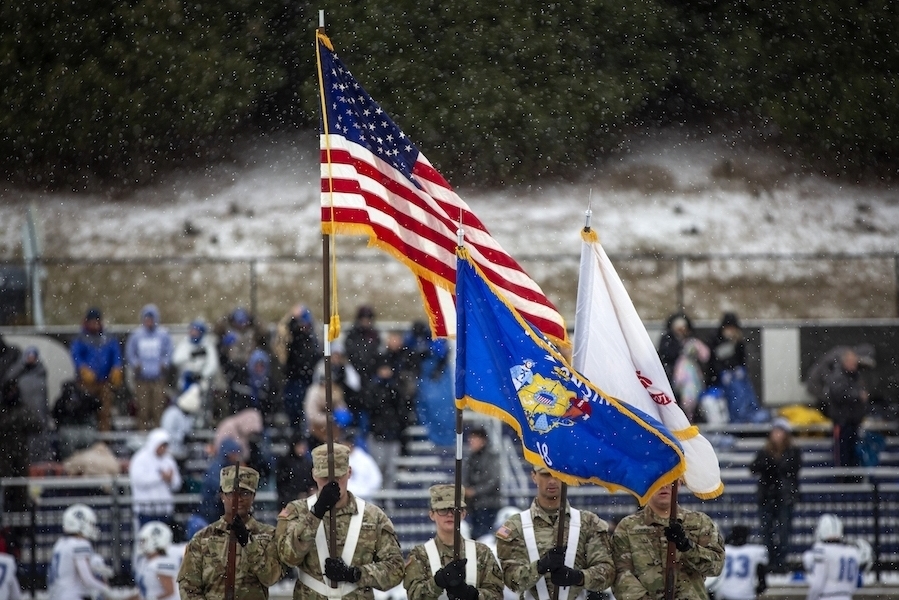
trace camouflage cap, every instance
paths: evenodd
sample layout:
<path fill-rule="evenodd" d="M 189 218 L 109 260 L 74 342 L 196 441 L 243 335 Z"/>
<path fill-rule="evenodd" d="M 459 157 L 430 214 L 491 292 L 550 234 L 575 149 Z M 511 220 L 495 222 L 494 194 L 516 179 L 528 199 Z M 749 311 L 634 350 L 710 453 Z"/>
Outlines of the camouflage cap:
<path fill-rule="evenodd" d="M 328 462 L 327 445 L 323 444 L 316 447 L 312 450 L 313 469 L 312 471 L 313 477 L 320 478 L 326 478 L 329 476 L 328 471 Z M 334 477 L 338 478 L 344 475 L 348 472 L 349 464 L 349 448 L 345 445 L 333 443 L 334 461 Z"/>
<path fill-rule="evenodd" d="M 239 471 L 238 478 L 239 488 L 256 492 L 260 475 L 256 470 L 250 467 L 241 466 Z M 222 492 L 229 493 L 233 492 L 233 486 L 236 466 L 231 465 L 223 468 L 220 472 L 220 488 Z"/>
<path fill-rule="evenodd" d="M 430 508 L 433 510 L 448 508 L 453 508 L 455 505 L 455 486 L 450 484 L 439 484 L 429 487 L 430 501 Z M 466 505 L 464 499 L 461 502 L 461 507 L 465 509 Z M 463 486 L 461 493 L 462 498 L 464 498 L 465 491 Z"/>

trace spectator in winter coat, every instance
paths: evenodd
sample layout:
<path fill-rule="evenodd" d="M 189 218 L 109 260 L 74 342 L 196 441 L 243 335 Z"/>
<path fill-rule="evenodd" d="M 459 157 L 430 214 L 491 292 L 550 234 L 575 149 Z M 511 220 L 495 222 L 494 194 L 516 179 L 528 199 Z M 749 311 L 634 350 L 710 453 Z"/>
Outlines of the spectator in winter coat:
<path fill-rule="evenodd" d="M 453 371 L 450 359 L 450 347 L 446 339 L 433 339 L 428 325 L 423 322 L 415 322 L 407 336 L 404 345 L 412 351 L 418 363 L 417 393 L 414 404 L 419 425 L 427 427 L 429 440 L 439 446 L 448 446 L 454 443 L 454 422 L 455 416 Z"/>
<path fill-rule="evenodd" d="M 220 370 L 217 348 L 211 336 L 207 335 L 207 325 L 203 320 L 197 319 L 191 322 L 188 333 L 174 348 L 172 359 L 172 363 L 177 371 L 177 388 L 179 393 L 183 393 L 191 384 L 195 383 L 199 386 L 200 398 L 200 408 L 197 412 L 198 416 L 204 421 L 207 413 L 207 399 L 213 380 L 218 374 Z"/>
<path fill-rule="evenodd" d="M 806 389 L 816 402 L 815 408 L 819 409 L 824 415 L 829 415 L 828 398 L 830 380 L 834 372 L 841 369 L 841 357 L 848 350 L 853 350 L 858 358 L 860 368 L 872 368 L 876 367 L 875 349 L 872 344 L 865 343 L 852 346 L 840 345 L 832 348 L 819 358 L 815 362 L 806 374 L 805 379 Z"/>
<path fill-rule="evenodd" d="M 350 424 L 356 429 L 360 440 L 365 441 L 369 427 L 367 408 L 363 397 L 362 380 L 358 372 L 347 360 L 344 344 L 340 338 L 331 342 L 331 378 L 333 383 L 340 388 L 346 407 L 351 414 L 352 419 Z M 316 366 L 313 378 L 313 385 L 325 379 L 325 368 L 324 359 L 320 359 Z"/>
<path fill-rule="evenodd" d="M 356 370 L 362 379 L 363 390 L 367 388 L 375 376 L 375 372 L 380 359 L 381 343 L 380 335 L 374 324 L 375 320 L 375 313 L 371 307 L 363 305 L 358 308 L 355 322 L 346 337 L 345 342 L 346 355 L 350 363 Z"/>
<path fill-rule="evenodd" d="M 150 431 L 144 444 L 131 459 L 129 466 L 129 475 L 132 497 L 132 510 L 136 523 L 136 530 L 150 521 L 157 520 L 172 526 L 174 522 L 174 494 L 181 489 L 182 480 L 177 464 L 168 450 L 169 440 L 167 432 L 159 427 Z"/>
<path fill-rule="evenodd" d="M 28 461 L 28 446 L 30 437 L 41 432 L 42 424 L 37 414 L 22 402 L 17 380 L 9 379 L 0 385 L 0 443 L 0 477 L 27 477 Z M 26 509 L 27 489 L 21 486 L 9 486 L 4 488 L 4 511 L 21 511 Z"/>
<path fill-rule="evenodd" d="M 381 360 L 366 396 L 368 411 L 371 416 L 371 423 L 367 446 L 369 452 L 375 460 L 382 472 L 386 486 L 391 486 L 395 483 L 396 457 L 401 454 L 402 443 L 401 435 L 409 423 L 410 416 L 403 389 L 404 382 L 386 355 Z"/>
<path fill-rule="evenodd" d="M 230 438 L 234 440 L 240 445 L 243 458 L 248 460 L 250 453 L 250 444 L 251 440 L 262 433 L 264 429 L 262 414 L 258 409 L 249 408 L 221 421 L 216 429 L 213 441 L 213 448 L 218 449 L 223 440 Z"/>
<path fill-rule="evenodd" d="M 476 426 L 468 434 L 469 454 L 465 465 L 463 481 L 465 489 L 465 500 L 468 506 L 471 519 L 471 537 L 476 539 L 490 532 L 497 511 L 502 505 L 500 485 L 500 459 L 498 453 L 490 446 L 487 431 L 483 426 Z"/>
<path fill-rule="evenodd" d="M 306 391 L 311 384 L 316 366 L 323 355 L 322 345 L 316 333 L 314 320 L 311 311 L 303 305 L 296 305 L 279 321 L 273 351 L 282 369 L 283 377 L 282 398 L 285 411 L 293 428 L 303 430 L 303 407 Z"/>
<path fill-rule="evenodd" d="M 842 467 L 859 467 L 859 459 L 856 448 L 859 440 L 859 428 L 867 413 L 868 403 L 868 393 L 864 380 L 859 371 L 859 359 L 854 350 L 846 348 L 840 356 L 840 367 L 832 371 L 827 383 L 829 415 L 834 425 L 833 433 L 834 439 L 834 465 Z"/>
<path fill-rule="evenodd" d="M 253 351 L 248 361 L 248 379 L 250 394 L 250 403 L 261 411 L 264 417 L 271 418 L 276 408 L 275 403 L 276 394 L 274 381 L 270 375 L 270 357 L 265 351 L 258 349 Z"/>
<path fill-rule="evenodd" d="M 169 451 L 176 460 L 180 462 L 187 458 L 188 453 L 185 444 L 185 439 L 194 429 L 196 416 L 200 409 L 201 400 L 199 386 L 194 384 L 185 391 L 164 410 L 160 423 L 160 428 L 164 429 L 169 435 Z"/>
<path fill-rule="evenodd" d="M 221 515 L 223 508 L 220 496 L 220 475 L 223 468 L 230 465 L 242 463 L 242 458 L 248 456 L 248 452 L 244 452 L 240 443 L 231 437 L 226 437 L 216 444 L 216 450 L 206 469 L 200 492 L 200 503 L 198 509 L 198 514 L 207 524 L 215 522 Z"/>
<path fill-rule="evenodd" d="M 308 427 L 311 448 L 327 442 L 328 435 L 328 428 L 326 386 L 324 379 L 313 382 L 307 390 L 304 402 L 304 410 Z M 337 383 L 332 381 L 331 394 L 331 406 L 333 415 L 331 435 L 333 440 L 338 440 L 342 437 L 341 432 L 342 428 L 348 426 L 352 420 L 352 416 L 344 401 L 342 389 Z"/>
<path fill-rule="evenodd" d="M 232 414 L 238 411 L 233 408 L 239 406 L 243 407 L 245 400 L 241 398 L 247 391 L 240 386 L 247 386 L 249 377 L 248 370 L 248 364 L 251 354 L 264 343 L 265 333 L 257 324 L 255 319 L 246 309 L 239 307 L 216 324 L 215 332 L 218 336 L 218 353 L 221 370 L 228 387 L 228 402 Z"/>
<path fill-rule="evenodd" d="M 50 428 L 51 420 L 47 392 L 47 370 L 40 358 L 38 348 L 31 346 L 24 351 L 20 360 L 9 369 L 3 380 L 17 380 L 20 392 L 21 402 L 36 414 L 42 425 L 42 431 Z M 52 460 L 53 456 L 49 436 L 43 435 L 33 435 L 29 441 L 29 463 L 34 463 Z"/>
<path fill-rule="evenodd" d="M 312 460 L 309 451 L 308 441 L 299 431 L 295 431 L 291 437 L 288 453 L 278 458 L 276 465 L 276 483 L 278 498 L 278 507 L 283 509 L 290 501 L 306 498 L 315 492 L 317 487 L 312 476 Z"/>
<path fill-rule="evenodd" d="M 143 307 L 140 313 L 141 325 L 133 330 L 126 343 L 126 361 L 133 373 L 137 426 L 140 430 L 148 430 L 158 425 L 162 414 L 168 404 L 167 385 L 167 373 L 170 366 L 173 349 L 171 338 L 167 329 L 159 325 L 159 311 L 155 305 L 149 304 Z"/>
<path fill-rule="evenodd" d="M 747 366 L 747 357 L 743 331 L 736 313 L 728 312 L 723 315 L 715 336 L 709 345 L 712 353 L 710 363 L 712 374 L 709 384 L 719 386 L 723 390 L 728 402 L 728 410 L 730 421 L 735 423 L 764 422 L 769 419 L 768 413 L 760 408 L 757 395 L 749 377 Z"/>
<path fill-rule="evenodd" d="M 103 431 L 110 431 L 112 423 L 112 411 L 116 392 L 123 384 L 123 366 L 119 343 L 115 337 L 106 335 L 104 331 L 101 311 L 96 308 L 90 308 L 85 315 L 80 336 L 74 340 L 71 346 L 71 353 L 75 368 L 77 383 L 85 391 L 100 400 L 100 409 L 98 413 L 98 430 Z"/>
<path fill-rule="evenodd" d="M 673 376 L 675 364 L 682 353 L 684 341 L 693 335 L 692 322 L 685 313 L 675 313 L 668 317 L 665 331 L 661 336 L 658 347 L 658 354 L 669 380 L 673 384 Z"/>
<path fill-rule="evenodd" d="M 348 460 L 351 472 L 347 485 L 348 491 L 368 502 L 373 501 L 376 494 L 381 491 L 383 483 L 383 476 L 377 464 L 371 455 L 366 452 L 362 447 L 355 443 L 356 436 L 348 430 L 344 444 L 350 449 Z"/>
<path fill-rule="evenodd" d="M 800 450 L 792 444 L 791 426 L 785 418 L 774 419 L 770 433 L 764 447 L 760 449 L 750 466 L 750 471 L 759 477 L 758 490 L 758 510 L 763 540 L 768 550 L 769 559 L 773 572 L 787 572 L 786 556 L 792 532 L 792 520 L 794 508 L 799 499 L 799 489 L 798 476 L 801 463 Z"/>

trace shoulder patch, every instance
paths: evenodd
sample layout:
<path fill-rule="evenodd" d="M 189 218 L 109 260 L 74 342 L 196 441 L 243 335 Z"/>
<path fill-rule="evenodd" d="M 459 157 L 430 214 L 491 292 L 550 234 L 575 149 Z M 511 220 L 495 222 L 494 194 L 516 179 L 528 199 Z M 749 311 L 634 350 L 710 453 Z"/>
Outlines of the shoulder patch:
<path fill-rule="evenodd" d="M 290 515 L 289 514 L 288 506 L 285 506 L 280 512 L 278 515 L 278 518 L 286 518 Z"/>
<path fill-rule="evenodd" d="M 499 538 L 506 540 L 508 539 L 512 532 L 509 528 L 504 525 L 497 530 L 495 536 Z"/>

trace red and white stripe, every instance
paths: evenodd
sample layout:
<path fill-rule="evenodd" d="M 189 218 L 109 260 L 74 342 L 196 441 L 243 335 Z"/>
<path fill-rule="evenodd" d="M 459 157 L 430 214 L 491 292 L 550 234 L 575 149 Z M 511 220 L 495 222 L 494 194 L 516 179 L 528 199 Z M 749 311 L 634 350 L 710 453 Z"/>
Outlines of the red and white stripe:
<path fill-rule="evenodd" d="M 454 294 L 457 235 L 460 219 L 464 233 L 464 244 L 488 280 L 501 290 L 505 299 L 535 327 L 553 340 L 567 345 L 567 336 L 564 320 L 539 287 L 489 233 L 483 224 L 425 157 L 420 152 L 412 173 L 419 189 L 401 173 L 364 147 L 336 134 L 322 135 L 321 140 L 322 210 L 322 231 L 327 234 L 362 233 L 369 235 L 374 243 L 406 264 L 416 274 L 434 334 L 439 337 L 454 337 L 456 324 Z"/>

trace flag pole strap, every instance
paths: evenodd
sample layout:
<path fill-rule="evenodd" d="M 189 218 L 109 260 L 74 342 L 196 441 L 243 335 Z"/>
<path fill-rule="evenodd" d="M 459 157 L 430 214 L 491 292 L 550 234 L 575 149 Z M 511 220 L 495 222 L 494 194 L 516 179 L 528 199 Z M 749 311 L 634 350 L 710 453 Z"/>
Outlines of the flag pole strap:
<path fill-rule="evenodd" d="M 674 600 L 675 592 L 676 568 L 676 549 L 673 541 L 668 541 L 666 551 L 666 563 L 664 577 L 665 581 L 664 596 L 664 600 Z M 672 485 L 669 526 L 673 526 L 677 521 L 677 498 L 679 486 L 679 480 L 676 480 Z"/>
<path fill-rule="evenodd" d="M 462 542 L 461 538 L 462 488 L 462 483 L 463 425 L 463 415 L 462 410 L 457 407 L 455 411 L 456 446 L 455 465 L 455 476 L 454 527 L 453 554 L 454 560 L 458 560 L 461 556 L 461 548 Z M 468 557 L 469 560 L 475 560 L 474 557 Z"/>

